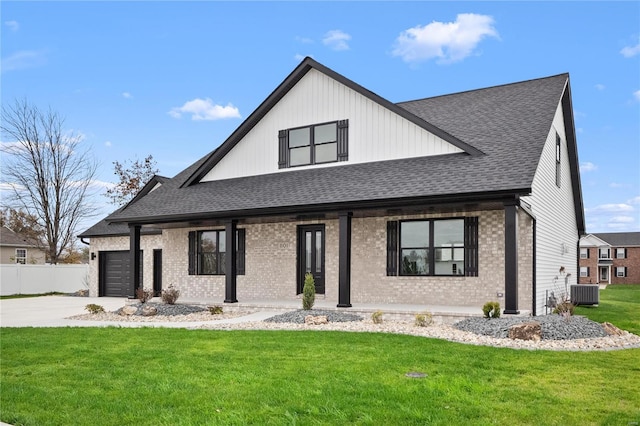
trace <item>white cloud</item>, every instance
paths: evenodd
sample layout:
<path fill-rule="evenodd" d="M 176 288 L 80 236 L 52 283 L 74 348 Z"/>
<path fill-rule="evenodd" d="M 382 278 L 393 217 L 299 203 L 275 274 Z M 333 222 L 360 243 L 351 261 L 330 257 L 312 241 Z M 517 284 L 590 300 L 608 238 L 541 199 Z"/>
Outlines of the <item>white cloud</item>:
<path fill-rule="evenodd" d="M 340 51 L 349 50 L 348 40 L 351 40 L 351 35 L 340 30 L 331 30 L 326 33 L 322 41 L 324 45 L 328 46 L 333 50 Z"/>
<path fill-rule="evenodd" d="M 311 55 L 304 55 L 297 53 L 296 54 L 294 57 L 295 60 L 299 62 L 300 62 L 308 56 L 312 58 L 314 57 Z"/>
<path fill-rule="evenodd" d="M 640 205 L 640 196 L 637 196 L 627 201 L 628 204 L 633 205 Z"/>
<path fill-rule="evenodd" d="M 630 184 L 619 183 L 615 182 L 611 182 L 609 185 L 609 187 L 614 188 L 627 188 L 631 186 Z"/>
<path fill-rule="evenodd" d="M 635 209 L 630 205 L 625 203 L 620 203 L 618 204 L 604 204 L 591 208 L 585 209 L 585 211 L 593 213 L 621 213 L 630 212 Z"/>
<path fill-rule="evenodd" d="M 111 182 L 102 181 L 100 180 L 94 179 L 90 181 L 90 186 L 96 188 L 102 188 L 107 189 L 111 188 L 115 186 L 115 184 Z"/>
<path fill-rule="evenodd" d="M 132 99 L 133 97 L 131 93 L 127 92 L 123 92 L 122 95 L 123 98 L 128 99 Z"/>
<path fill-rule="evenodd" d="M 241 117 L 238 109 L 231 104 L 224 106 L 213 104 L 212 100 L 208 98 L 204 99 L 197 98 L 187 102 L 182 106 L 173 108 L 167 113 L 172 117 L 177 119 L 181 118 L 182 114 L 191 114 L 192 120 L 214 120 L 230 118 L 239 118 Z"/>
<path fill-rule="evenodd" d="M 15 32 L 19 30 L 20 26 L 18 22 L 14 20 L 10 20 L 12 21 L 5 21 L 4 23 L 11 31 Z"/>
<path fill-rule="evenodd" d="M 296 36 L 295 39 L 298 42 L 305 44 L 310 44 L 314 43 L 314 40 L 309 38 L 298 36 Z"/>
<path fill-rule="evenodd" d="M 634 222 L 635 219 L 633 217 L 629 216 L 613 216 L 609 221 L 609 223 L 621 223 L 625 224 Z"/>
<path fill-rule="evenodd" d="M 107 141 L 104 143 L 105 147 L 109 148 L 112 147 L 112 143 L 111 141 Z"/>
<path fill-rule="evenodd" d="M 640 90 L 636 90 L 638 91 L 633 92 L 633 95 L 636 100 L 640 101 Z"/>
<path fill-rule="evenodd" d="M 597 90 L 601 91 L 605 89 L 606 88 L 605 85 L 601 84 L 597 84 L 594 86 Z"/>
<path fill-rule="evenodd" d="M 634 56 L 640 53 L 640 39 L 639 42 L 634 46 L 625 46 L 620 52 L 624 57 L 629 58 Z"/>
<path fill-rule="evenodd" d="M 460 61 L 472 54 L 482 39 L 486 37 L 500 37 L 494 26 L 494 20 L 490 15 L 468 14 L 458 14 L 455 22 L 439 22 L 435 21 L 422 27 L 418 25 L 402 32 L 396 40 L 393 56 L 399 56 L 406 62 L 419 62 L 436 58 L 438 63 L 451 63 Z"/>
<path fill-rule="evenodd" d="M 39 51 L 23 50 L 25 51 L 20 51 L 2 59 L 2 63 L 1 67 L 3 72 L 37 67 L 46 64 L 46 57 L 44 51 Z"/>
<path fill-rule="evenodd" d="M 580 164 L 580 172 L 589 172 L 597 170 L 597 166 L 594 164 L 590 162 L 585 162 Z"/>

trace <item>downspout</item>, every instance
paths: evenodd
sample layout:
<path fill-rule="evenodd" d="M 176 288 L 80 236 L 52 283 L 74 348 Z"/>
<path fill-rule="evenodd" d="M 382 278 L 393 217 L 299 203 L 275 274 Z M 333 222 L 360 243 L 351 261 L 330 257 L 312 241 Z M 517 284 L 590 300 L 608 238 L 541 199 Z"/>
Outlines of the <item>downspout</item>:
<path fill-rule="evenodd" d="M 84 238 L 85 237 L 80 237 L 80 241 L 84 244 L 86 245 L 90 245 L 90 243 L 85 241 Z"/>

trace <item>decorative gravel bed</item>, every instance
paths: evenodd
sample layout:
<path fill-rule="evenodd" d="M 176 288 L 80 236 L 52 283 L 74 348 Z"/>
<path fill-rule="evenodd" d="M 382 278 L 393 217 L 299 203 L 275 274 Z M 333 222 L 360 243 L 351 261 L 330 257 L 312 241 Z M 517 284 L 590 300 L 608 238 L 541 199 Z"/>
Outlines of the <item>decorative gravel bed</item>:
<path fill-rule="evenodd" d="M 135 315 L 143 315 L 142 310 L 144 306 L 153 307 L 157 308 L 157 316 L 170 316 L 187 315 L 202 312 L 208 312 L 207 308 L 203 306 L 180 304 L 173 304 L 173 305 L 161 303 L 147 303 L 143 304 L 140 303 L 129 305 L 137 308 Z M 123 308 L 120 308 L 114 312 L 120 315 Z"/>
<path fill-rule="evenodd" d="M 265 322 L 282 323 L 293 323 L 304 324 L 305 317 L 309 315 L 316 316 L 326 316 L 329 322 L 334 323 L 358 321 L 363 321 L 362 317 L 357 315 L 343 312 L 311 309 L 312 310 L 298 310 L 276 315 L 265 320 Z"/>
<path fill-rule="evenodd" d="M 476 317 L 465 319 L 454 324 L 454 327 L 460 330 L 497 338 L 508 338 L 508 331 L 511 326 L 525 322 L 530 322 L 534 321 L 541 324 L 542 340 L 562 340 L 592 338 L 606 337 L 607 335 L 601 324 L 582 316 L 573 316 L 566 318 L 559 315 L 545 315 L 530 318 L 526 317 L 504 318 L 482 318 Z"/>

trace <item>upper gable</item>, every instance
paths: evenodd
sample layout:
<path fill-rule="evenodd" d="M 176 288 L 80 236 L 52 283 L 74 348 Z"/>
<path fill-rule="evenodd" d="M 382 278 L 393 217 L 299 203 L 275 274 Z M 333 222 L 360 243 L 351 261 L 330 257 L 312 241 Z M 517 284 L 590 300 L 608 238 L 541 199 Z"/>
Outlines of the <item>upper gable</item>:
<path fill-rule="evenodd" d="M 579 243 L 580 247 L 601 247 L 610 246 L 610 244 L 603 240 L 592 234 L 588 234 L 580 239 Z"/>
<path fill-rule="evenodd" d="M 311 69 L 270 109 L 268 113 L 247 132 L 242 139 L 203 176 L 201 182 L 303 169 L 415 157 L 460 153 L 464 150 L 443 139 L 355 89 L 316 69 Z M 348 119 L 348 160 L 344 161 L 279 169 L 279 132 L 288 129 Z"/>

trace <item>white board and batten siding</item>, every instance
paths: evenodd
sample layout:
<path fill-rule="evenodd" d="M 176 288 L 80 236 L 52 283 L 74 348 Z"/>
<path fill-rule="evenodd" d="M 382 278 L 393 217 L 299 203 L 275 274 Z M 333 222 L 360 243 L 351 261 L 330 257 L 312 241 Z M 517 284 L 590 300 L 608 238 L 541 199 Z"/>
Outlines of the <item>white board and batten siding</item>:
<path fill-rule="evenodd" d="M 456 153 L 462 150 L 339 82 L 312 68 L 242 140 L 203 177 L 202 181 L 209 181 L 295 170 L 311 167 L 327 167 L 394 159 Z M 278 169 L 278 132 L 281 130 L 345 119 L 349 119 L 349 154 L 348 161 L 283 169 Z"/>
<path fill-rule="evenodd" d="M 570 273 L 566 287 L 577 283 L 578 276 L 577 265 L 577 248 L 579 239 L 570 172 L 567 144 L 562 107 L 559 105 L 544 147 L 532 186 L 532 195 L 522 199 L 531 204 L 536 220 L 536 310 L 538 315 L 545 313 L 545 302 L 546 290 L 553 291 L 557 297 L 565 291 L 565 276 Z M 556 186 L 556 131 L 561 139 L 561 174 L 560 187 Z M 565 275 L 560 274 L 560 267 L 565 267 Z"/>

